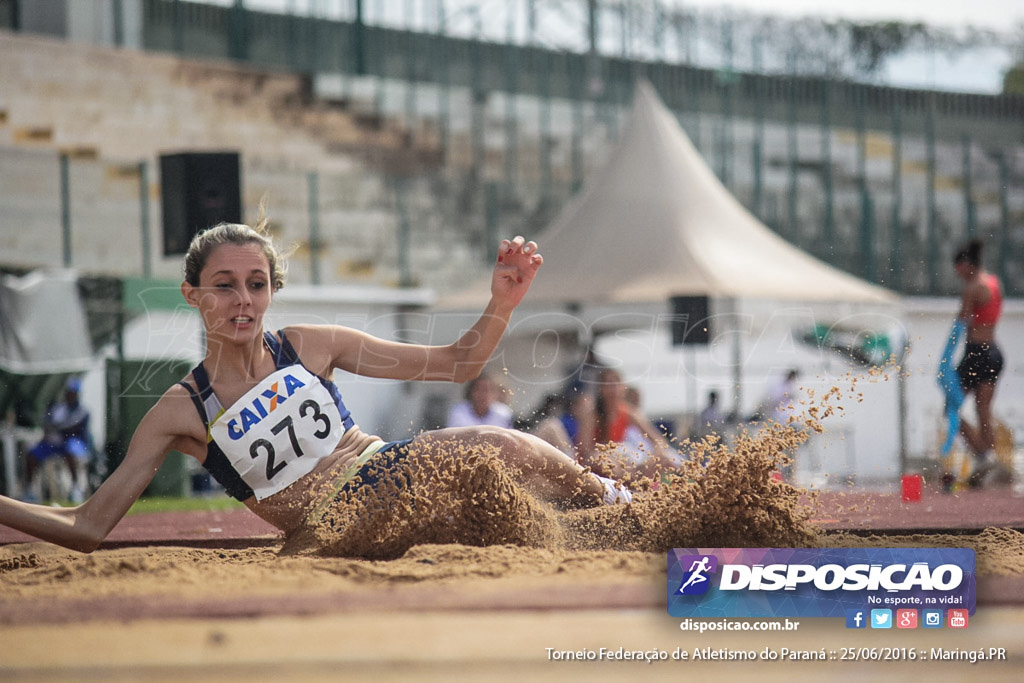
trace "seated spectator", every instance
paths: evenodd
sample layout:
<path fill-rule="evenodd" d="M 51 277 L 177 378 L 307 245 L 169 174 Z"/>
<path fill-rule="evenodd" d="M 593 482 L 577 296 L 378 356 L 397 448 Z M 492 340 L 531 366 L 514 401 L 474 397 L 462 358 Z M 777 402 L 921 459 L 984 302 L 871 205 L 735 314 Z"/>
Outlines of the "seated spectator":
<path fill-rule="evenodd" d="M 592 434 L 594 418 L 593 397 L 579 387 L 573 387 L 564 395 L 555 397 L 555 400 L 546 402 L 543 415 L 532 431 L 536 435 L 578 461 L 583 462 L 589 458 L 589 450 L 592 446 L 592 440 L 583 443 L 580 438 L 581 433 Z"/>
<path fill-rule="evenodd" d="M 579 461 L 603 476 L 622 475 L 627 469 L 652 477 L 658 472 L 678 466 L 679 458 L 660 431 L 641 411 L 639 392 L 635 390 L 630 401 L 629 393 L 618 372 L 609 368 L 601 371 L 595 407 L 595 426 L 592 439 L 594 446 L 591 462 Z"/>
<path fill-rule="evenodd" d="M 798 370 L 790 369 L 783 375 L 775 379 L 769 386 L 760 413 L 761 419 L 773 421 L 783 425 L 788 424 L 791 418 L 795 417 L 797 413 L 796 406 L 796 400 L 797 392 L 796 381 L 799 376 Z"/>
<path fill-rule="evenodd" d="M 449 412 L 447 427 L 463 427 L 487 425 L 512 428 L 512 412 L 508 405 L 501 401 L 501 389 L 489 375 L 483 374 L 465 385 L 465 400 L 454 405 Z"/>
<path fill-rule="evenodd" d="M 700 440 L 712 434 L 716 434 L 722 437 L 722 432 L 727 422 L 727 416 L 720 409 L 717 391 L 711 390 L 708 394 L 708 403 L 698 416 L 694 426 L 692 435 L 695 440 Z"/>
<path fill-rule="evenodd" d="M 79 400 L 81 381 L 73 377 L 66 384 L 63 400 L 52 404 L 48 409 L 43 427 L 44 435 L 42 440 L 28 452 L 27 465 L 27 476 L 31 489 L 33 480 L 40 467 L 51 457 L 59 456 L 65 460 L 73 480 L 70 494 L 73 502 L 82 502 L 85 493 L 88 462 L 92 454 L 89 427 L 90 414 L 88 410 Z"/>

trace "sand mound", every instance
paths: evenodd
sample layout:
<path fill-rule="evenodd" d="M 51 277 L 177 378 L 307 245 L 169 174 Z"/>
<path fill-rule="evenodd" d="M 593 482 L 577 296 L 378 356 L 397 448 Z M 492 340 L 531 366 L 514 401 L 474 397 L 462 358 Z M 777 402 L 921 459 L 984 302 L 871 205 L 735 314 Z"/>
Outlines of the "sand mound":
<path fill-rule="evenodd" d="M 676 471 L 663 473 L 657 481 L 637 480 L 630 483 L 637 491 L 634 503 L 561 512 L 537 499 L 518 483 L 521 479 L 486 448 L 466 449 L 452 442 L 434 442 L 418 450 L 412 447 L 399 462 L 372 474 L 377 483 L 341 491 L 326 509 L 286 542 L 282 554 L 394 559 L 418 544 L 508 545 L 579 550 L 628 550 L 658 553 L 674 547 L 705 546 L 804 546 L 812 544 L 819 533 L 808 522 L 810 511 L 799 490 L 773 477 L 791 451 L 805 438 L 804 425 L 770 425 L 755 435 L 741 434 L 729 448 L 713 437 L 696 444 L 687 444 L 691 457 Z"/>

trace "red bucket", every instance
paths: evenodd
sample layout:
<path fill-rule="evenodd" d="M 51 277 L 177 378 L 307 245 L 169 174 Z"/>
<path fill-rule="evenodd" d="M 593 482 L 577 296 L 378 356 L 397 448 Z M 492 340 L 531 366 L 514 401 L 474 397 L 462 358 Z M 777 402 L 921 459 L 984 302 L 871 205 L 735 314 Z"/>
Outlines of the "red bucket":
<path fill-rule="evenodd" d="M 922 488 L 923 480 L 922 475 L 917 474 L 902 475 L 902 502 L 920 502 L 922 498 Z"/>

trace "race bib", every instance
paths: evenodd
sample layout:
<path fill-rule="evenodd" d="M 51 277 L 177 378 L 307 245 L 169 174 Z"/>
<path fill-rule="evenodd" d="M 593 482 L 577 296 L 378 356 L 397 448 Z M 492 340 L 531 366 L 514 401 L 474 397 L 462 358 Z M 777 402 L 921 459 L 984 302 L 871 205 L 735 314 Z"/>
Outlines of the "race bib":
<path fill-rule="evenodd" d="M 210 435 L 257 498 L 261 500 L 282 490 L 312 470 L 317 462 L 333 452 L 345 430 L 339 410 L 330 394 L 317 377 L 299 364 L 281 369 L 264 379 L 217 418 L 210 427 Z"/>

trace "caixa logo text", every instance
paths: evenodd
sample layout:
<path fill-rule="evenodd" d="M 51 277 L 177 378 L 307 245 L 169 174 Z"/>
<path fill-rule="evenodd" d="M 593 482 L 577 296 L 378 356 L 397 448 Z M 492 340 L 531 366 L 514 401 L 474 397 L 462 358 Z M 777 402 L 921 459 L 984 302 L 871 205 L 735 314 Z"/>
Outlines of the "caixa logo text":
<path fill-rule="evenodd" d="M 241 439 L 247 432 L 274 411 L 300 388 L 306 386 L 301 380 L 290 374 L 286 374 L 283 379 L 272 383 L 268 389 L 252 400 L 251 405 L 241 408 L 238 418 L 232 418 L 227 424 L 228 435 L 233 440 Z"/>
<path fill-rule="evenodd" d="M 781 564 L 753 565 L 726 564 L 721 566 L 721 575 L 718 589 L 723 591 L 736 590 L 759 591 L 795 590 L 802 585 L 812 585 L 820 591 L 872 591 L 883 590 L 891 592 L 916 589 L 947 591 L 960 587 L 964 574 L 960 566 L 953 564 L 942 564 L 932 569 L 928 563 L 920 562 L 909 566 L 905 564 L 854 564 L 848 565 L 828 564 L 817 566 L 806 564 Z"/>

